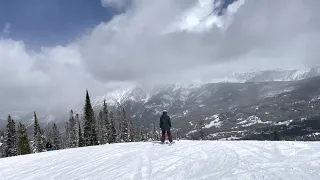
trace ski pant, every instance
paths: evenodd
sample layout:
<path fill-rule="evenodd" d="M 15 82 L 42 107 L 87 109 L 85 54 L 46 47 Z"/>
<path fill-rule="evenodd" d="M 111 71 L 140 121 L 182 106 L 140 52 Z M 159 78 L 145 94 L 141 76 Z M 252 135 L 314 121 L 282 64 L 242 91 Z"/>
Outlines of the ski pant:
<path fill-rule="evenodd" d="M 168 131 L 162 130 L 162 133 L 161 142 L 164 142 L 165 140 L 165 135 L 167 131 L 168 138 L 171 143 L 172 141 L 172 135 L 170 130 Z"/>

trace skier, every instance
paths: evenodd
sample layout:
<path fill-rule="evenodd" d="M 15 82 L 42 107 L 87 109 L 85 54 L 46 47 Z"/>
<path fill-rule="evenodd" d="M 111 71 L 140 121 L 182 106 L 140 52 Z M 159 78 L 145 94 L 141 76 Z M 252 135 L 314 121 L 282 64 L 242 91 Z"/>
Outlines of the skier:
<path fill-rule="evenodd" d="M 165 135 L 167 131 L 168 139 L 169 137 L 169 142 L 172 143 L 172 137 L 171 132 L 170 130 L 172 126 L 171 125 L 171 120 L 169 116 L 167 115 L 167 111 L 165 110 L 164 109 L 163 113 L 160 118 L 160 127 L 162 131 L 161 143 L 163 144 L 165 140 Z"/>
<path fill-rule="evenodd" d="M 47 151 L 51 151 L 52 150 L 52 146 L 50 142 L 49 141 L 46 143 L 46 147 Z"/>

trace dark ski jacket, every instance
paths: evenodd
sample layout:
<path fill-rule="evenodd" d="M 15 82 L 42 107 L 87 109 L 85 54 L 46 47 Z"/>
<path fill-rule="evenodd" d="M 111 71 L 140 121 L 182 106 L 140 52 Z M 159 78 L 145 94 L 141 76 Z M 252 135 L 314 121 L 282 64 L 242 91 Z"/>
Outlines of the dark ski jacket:
<path fill-rule="evenodd" d="M 160 127 L 162 131 L 169 131 L 172 126 L 171 125 L 171 121 L 170 117 L 166 114 L 162 114 L 162 116 L 160 118 Z"/>
<path fill-rule="evenodd" d="M 48 142 L 47 141 L 46 148 L 52 148 L 51 144 L 52 143 Z"/>

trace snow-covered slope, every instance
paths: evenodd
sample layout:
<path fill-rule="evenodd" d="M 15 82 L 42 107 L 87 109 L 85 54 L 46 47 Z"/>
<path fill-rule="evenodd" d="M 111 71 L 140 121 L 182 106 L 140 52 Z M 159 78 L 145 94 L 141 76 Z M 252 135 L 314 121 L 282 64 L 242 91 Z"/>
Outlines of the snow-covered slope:
<path fill-rule="evenodd" d="M 151 142 L 118 144 L 55 151 L 10 158 L 0 159 L 0 180 L 19 180 L 23 179 L 28 180 L 48 179 L 69 180 L 95 180 L 110 179 L 115 180 L 119 179 L 132 180 L 192 180 L 233 180 L 262 179 L 303 180 L 316 180 L 320 179 L 320 142 L 311 143 L 303 142 L 274 142 L 234 141 L 180 141 L 171 146 L 156 144 L 153 145 Z"/>

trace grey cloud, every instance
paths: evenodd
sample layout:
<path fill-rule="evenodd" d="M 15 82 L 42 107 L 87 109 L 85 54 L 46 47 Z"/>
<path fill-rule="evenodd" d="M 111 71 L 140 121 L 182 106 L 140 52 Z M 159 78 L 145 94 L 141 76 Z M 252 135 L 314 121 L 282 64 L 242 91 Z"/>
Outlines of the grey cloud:
<path fill-rule="evenodd" d="M 171 83 L 190 80 L 207 79 L 229 71 L 243 71 L 251 69 L 287 68 L 319 65 L 318 48 L 320 44 L 319 25 L 320 14 L 318 10 L 320 0 L 284 0 L 252 1 L 248 0 L 234 13 L 228 13 L 218 18 L 228 26 L 223 29 L 213 25 L 211 29 L 206 29 L 199 31 L 172 29 L 177 27 L 187 18 L 192 19 L 186 15 L 198 2 L 193 0 L 180 0 L 176 1 L 168 0 L 133 0 L 131 5 L 124 13 L 114 17 L 111 21 L 102 23 L 93 29 L 89 34 L 85 34 L 66 46 L 48 47 L 37 53 L 27 51 L 23 42 L 6 39 L 0 39 L 0 111 L 21 110 L 48 109 L 58 106 L 65 108 L 71 108 L 78 103 L 82 103 L 85 89 L 89 89 L 92 99 L 118 87 L 136 84 L 147 87 L 165 83 Z"/>
<path fill-rule="evenodd" d="M 83 43 L 81 53 L 85 64 L 90 73 L 99 80 L 106 81 L 114 80 L 119 81 L 125 80 L 147 82 L 162 75 L 162 79 L 169 79 L 173 81 L 180 79 L 178 73 L 184 73 L 186 78 L 190 78 L 205 75 L 201 70 L 195 74 L 187 74 L 192 70 L 202 66 L 215 66 L 228 63 L 227 69 L 231 68 L 233 62 L 241 60 L 253 68 L 259 68 L 259 59 L 269 58 L 271 68 L 286 68 L 292 65 L 312 65 L 316 64 L 317 51 L 311 47 L 316 47 L 319 27 L 315 23 L 319 16 L 317 8 L 318 1 L 287 0 L 281 1 L 272 0 L 270 1 L 246 1 L 232 17 L 232 21 L 225 31 L 213 26 L 209 31 L 199 32 L 177 31 L 163 35 L 165 30 L 188 10 L 195 4 L 189 2 L 181 6 L 181 1 L 138 1 L 134 9 L 121 15 L 111 22 L 101 24 Z M 280 60 L 283 62 L 274 64 Z"/>

